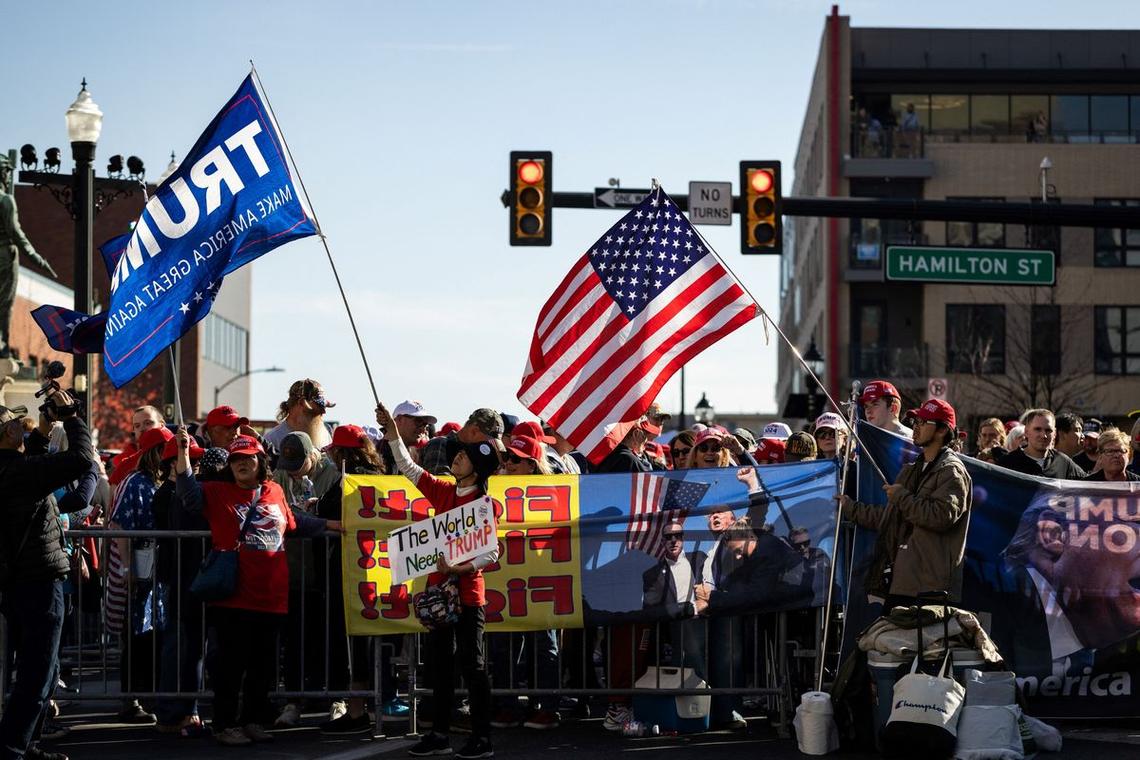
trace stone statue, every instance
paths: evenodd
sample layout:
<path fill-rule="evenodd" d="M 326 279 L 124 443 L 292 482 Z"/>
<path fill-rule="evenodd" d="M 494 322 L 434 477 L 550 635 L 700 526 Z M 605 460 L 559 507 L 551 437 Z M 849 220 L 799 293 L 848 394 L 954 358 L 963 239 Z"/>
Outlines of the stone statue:
<path fill-rule="evenodd" d="M 6 155 L 0 154 L 0 358 L 8 358 L 10 354 L 9 337 L 11 317 L 14 301 L 19 270 L 19 256 L 21 252 L 35 263 L 42 267 L 53 277 L 59 277 L 48 262 L 37 253 L 26 237 L 19 223 L 15 198 L 7 191 L 12 168 Z"/>

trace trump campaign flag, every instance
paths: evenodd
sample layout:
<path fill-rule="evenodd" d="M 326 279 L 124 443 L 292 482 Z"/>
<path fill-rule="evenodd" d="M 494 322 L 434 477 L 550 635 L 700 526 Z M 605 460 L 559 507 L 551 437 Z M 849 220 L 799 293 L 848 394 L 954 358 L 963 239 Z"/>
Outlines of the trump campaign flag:
<path fill-rule="evenodd" d="M 659 186 L 604 234 L 576 263 L 540 311 L 518 398 L 527 408 L 546 421 L 596 463 L 612 451 L 627 423 L 643 415 L 669 377 L 692 357 L 761 313 L 758 305 L 703 241 L 668 195 Z"/>
<path fill-rule="evenodd" d="M 160 186 L 147 203 L 111 273 L 110 298 L 106 316 L 104 368 L 116 388 L 134 378 L 150 361 L 208 313 L 224 276 L 290 240 L 315 234 L 317 229 L 311 213 L 297 193 L 285 156 L 281 135 L 251 74 L 216 116 L 178 167 Z"/>

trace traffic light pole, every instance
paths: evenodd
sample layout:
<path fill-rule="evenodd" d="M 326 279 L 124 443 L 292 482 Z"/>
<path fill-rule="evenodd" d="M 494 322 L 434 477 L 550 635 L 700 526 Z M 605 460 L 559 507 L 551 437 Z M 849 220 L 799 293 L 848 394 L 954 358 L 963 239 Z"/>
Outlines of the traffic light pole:
<path fill-rule="evenodd" d="M 782 215 L 789 216 L 889 219 L 927 221 L 964 221 L 1014 224 L 1101 228 L 1136 228 L 1138 224 L 1135 207 L 1068 204 L 877 198 L 786 197 L 782 198 Z M 595 195 L 588 192 L 552 192 L 552 207 L 560 208 L 595 209 Z M 681 211 L 688 211 L 688 195 L 670 195 Z M 733 212 L 741 213 L 740 196 L 733 196 Z M 505 206 L 509 206 L 511 198 L 508 190 L 502 197 Z M 622 209 L 604 208 L 610 211 Z"/>

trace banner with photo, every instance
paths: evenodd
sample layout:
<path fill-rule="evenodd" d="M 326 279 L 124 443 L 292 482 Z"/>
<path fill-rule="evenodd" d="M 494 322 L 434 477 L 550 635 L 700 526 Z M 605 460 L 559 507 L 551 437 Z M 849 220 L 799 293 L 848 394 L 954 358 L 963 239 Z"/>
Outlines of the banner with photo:
<path fill-rule="evenodd" d="M 498 540 L 498 561 L 485 569 L 488 630 L 515 631 L 576 628 L 620 622 L 679 620 L 692 617 L 820 606 L 824 604 L 832 554 L 837 466 L 828 461 L 745 468 L 576 476 L 493 477 L 489 483 Z M 344 480 L 342 508 L 346 526 L 342 557 L 347 630 L 352 636 L 422 631 L 413 611 L 413 598 L 427 586 L 425 576 L 394 585 L 386 540 L 392 531 L 435 515 L 433 506 L 402 476 L 347 476 Z"/>
<path fill-rule="evenodd" d="M 1139 484 L 1048 480 L 1024 475 L 968 457 L 962 457 L 973 480 L 973 506 L 966 551 L 962 606 L 979 614 L 1027 699 L 1029 713 L 1044 718 L 1095 717 L 1131 717 L 1140 714 L 1140 704 L 1133 686 L 1140 678 L 1140 494 Z M 914 446 L 904 439 L 860 422 L 859 433 L 868 452 L 893 481 L 902 465 L 918 457 Z M 882 491 L 872 475 L 860 483 L 864 493 Z"/>

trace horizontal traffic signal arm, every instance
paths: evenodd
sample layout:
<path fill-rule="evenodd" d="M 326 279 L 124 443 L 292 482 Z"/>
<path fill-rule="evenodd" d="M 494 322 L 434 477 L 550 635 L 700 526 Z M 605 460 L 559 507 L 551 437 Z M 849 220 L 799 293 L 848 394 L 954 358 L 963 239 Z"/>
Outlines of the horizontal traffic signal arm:
<path fill-rule="evenodd" d="M 1140 216 L 1134 207 L 1083 204 L 1031 203 L 879 198 L 836 198 L 783 196 L 782 215 L 787 216 L 890 219 L 929 221 L 965 221 L 1077 227 L 1140 228 Z M 550 205 L 557 208 L 595 209 L 595 198 L 592 192 L 556 192 L 551 193 Z M 688 195 L 670 195 L 681 210 L 688 211 Z M 500 199 L 509 208 L 514 204 L 510 191 L 505 191 Z M 740 196 L 733 196 L 733 212 L 741 213 Z"/>

